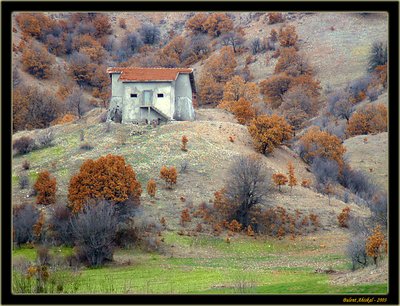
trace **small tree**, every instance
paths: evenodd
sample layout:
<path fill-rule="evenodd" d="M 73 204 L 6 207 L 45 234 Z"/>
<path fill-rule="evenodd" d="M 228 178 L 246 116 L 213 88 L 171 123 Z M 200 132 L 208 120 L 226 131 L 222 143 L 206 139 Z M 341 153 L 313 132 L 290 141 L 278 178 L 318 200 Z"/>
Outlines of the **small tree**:
<path fill-rule="evenodd" d="M 350 206 L 349 208 L 348 206 L 341 210 L 343 211 L 338 215 L 337 220 L 338 218 L 338 222 L 340 226 L 341 227 L 348 228 L 349 224 L 348 223 L 350 215 Z"/>
<path fill-rule="evenodd" d="M 289 89 L 293 80 L 293 77 L 289 76 L 285 73 L 279 73 L 281 74 L 271 76 L 267 79 L 260 82 L 260 91 L 264 96 L 265 102 L 269 104 L 273 109 L 277 108 L 281 105 L 283 100 L 283 96 Z"/>
<path fill-rule="evenodd" d="M 387 122 L 388 114 L 386 106 L 380 103 L 376 105 L 369 104 L 363 109 L 353 114 L 350 119 L 346 130 L 347 134 L 351 136 L 368 134 L 369 133 L 378 133 L 387 131 Z"/>
<path fill-rule="evenodd" d="M 106 201 L 102 200 L 94 205 L 87 205 L 82 208 L 81 212 L 74 216 L 72 220 L 72 230 L 78 251 L 78 256 L 88 263 L 91 266 L 99 266 L 108 260 L 112 260 L 112 257 L 117 226 L 117 219 L 114 207 Z"/>
<path fill-rule="evenodd" d="M 284 21 L 284 18 L 282 13 L 269 13 L 268 15 L 267 13 L 268 20 L 268 24 L 271 24 L 280 23 Z"/>
<path fill-rule="evenodd" d="M 374 71 L 374 70 L 377 66 L 384 65 L 387 63 L 387 45 L 382 42 L 374 42 L 371 48 L 370 54 L 369 56 L 368 71 L 370 72 Z"/>
<path fill-rule="evenodd" d="M 289 180 L 288 184 L 291 188 L 292 191 L 292 187 L 297 185 L 297 179 L 294 172 L 295 169 L 293 164 L 290 160 L 288 163 L 288 172 Z"/>
<path fill-rule="evenodd" d="M 366 243 L 366 247 L 367 255 L 373 258 L 374 262 L 374 263 L 377 267 L 377 260 L 383 250 L 383 248 L 387 242 L 385 241 L 385 237 L 381 229 L 380 225 L 379 225 L 374 228 L 373 232 L 367 239 Z"/>
<path fill-rule="evenodd" d="M 198 34 L 207 33 L 207 29 L 205 27 L 205 23 L 208 17 L 208 15 L 204 13 L 197 13 L 186 22 L 186 28 L 190 30 L 193 34 Z"/>
<path fill-rule="evenodd" d="M 181 140 L 182 141 L 181 150 L 183 151 L 187 151 L 187 147 L 186 147 L 188 142 L 188 138 L 184 135 Z"/>
<path fill-rule="evenodd" d="M 36 203 L 46 205 L 50 204 L 54 204 L 56 200 L 56 178 L 51 177 L 49 172 L 48 171 L 44 171 L 39 173 L 37 180 L 33 187 L 34 189 L 37 193 Z"/>
<path fill-rule="evenodd" d="M 288 124 L 286 122 L 284 118 L 274 114 L 270 116 L 264 115 L 258 117 L 252 120 L 248 129 L 249 132 L 253 139 L 256 148 L 259 152 L 264 154 L 272 152 L 277 146 L 282 144 L 286 140 L 291 139 L 292 135 L 292 127 Z"/>
<path fill-rule="evenodd" d="M 307 162 L 312 163 L 313 159 L 318 156 L 328 159 L 334 160 L 339 165 L 340 172 L 344 164 L 343 157 L 346 150 L 341 141 L 338 137 L 324 131 L 321 131 L 319 127 L 313 126 L 300 138 L 300 156 Z"/>
<path fill-rule="evenodd" d="M 147 192 L 150 196 L 154 198 L 156 194 L 156 183 L 154 179 L 150 179 L 147 184 Z"/>
<path fill-rule="evenodd" d="M 281 190 L 281 186 L 286 184 L 288 181 L 288 179 L 284 174 L 280 173 L 276 173 L 272 175 L 272 178 L 276 186 L 278 186 L 279 190 L 280 192 Z"/>
<path fill-rule="evenodd" d="M 169 169 L 165 166 L 163 166 L 160 171 L 160 178 L 164 180 L 168 189 L 172 189 L 173 187 L 177 182 L 177 172 L 175 167 L 171 166 Z"/>
<path fill-rule="evenodd" d="M 239 156 L 233 163 L 230 169 L 228 178 L 224 189 L 220 195 L 220 199 L 223 207 L 225 207 L 228 215 L 226 220 L 236 220 L 245 228 L 247 228 L 251 220 L 250 215 L 256 205 L 262 202 L 268 191 L 269 187 L 268 176 L 264 169 L 261 159 L 256 156 Z"/>
<path fill-rule="evenodd" d="M 182 210 L 180 218 L 180 224 L 184 227 L 186 222 L 191 222 L 191 218 L 190 215 L 189 210 L 188 208 L 184 208 L 186 209 Z"/>
<path fill-rule="evenodd" d="M 74 213 L 79 212 L 89 200 L 100 200 L 104 199 L 113 203 L 123 204 L 129 199 L 137 204 L 140 203 L 140 196 L 142 191 L 140 182 L 136 178 L 136 174 L 130 165 L 126 164 L 124 157 L 109 154 L 108 156 L 103 156 L 96 160 L 86 160 L 82 165 L 79 172 L 71 178 L 68 191 L 69 206 Z"/>
<path fill-rule="evenodd" d="M 55 61 L 54 56 L 49 54 L 45 48 L 36 44 L 32 44 L 32 45 L 24 49 L 21 60 L 24 68 L 27 72 L 31 74 L 40 79 L 46 79 L 50 76 L 52 71 L 52 67 Z"/>
<path fill-rule="evenodd" d="M 217 37 L 224 33 L 225 33 L 229 32 L 233 30 L 233 22 L 229 16 L 227 14 L 223 13 L 214 13 L 210 15 L 209 15 L 207 19 L 204 23 L 204 28 L 208 33 L 210 36 Z"/>
<path fill-rule="evenodd" d="M 284 47 L 292 47 L 296 46 L 297 42 L 298 36 L 296 32 L 296 28 L 292 25 L 287 25 L 289 26 L 283 27 L 281 28 L 279 32 L 279 41 L 281 46 Z"/>

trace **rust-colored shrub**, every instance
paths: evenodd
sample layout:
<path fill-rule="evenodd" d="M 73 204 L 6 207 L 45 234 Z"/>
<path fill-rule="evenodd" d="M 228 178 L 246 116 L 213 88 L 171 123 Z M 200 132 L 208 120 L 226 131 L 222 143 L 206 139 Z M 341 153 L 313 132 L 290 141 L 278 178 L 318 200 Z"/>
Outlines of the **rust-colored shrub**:
<path fill-rule="evenodd" d="M 210 15 L 209 15 L 207 19 L 204 23 L 204 28 L 208 33 L 210 35 L 214 37 L 217 37 L 224 33 L 225 33 L 229 32 L 233 30 L 233 22 L 226 13 L 214 13 Z"/>
<path fill-rule="evenodd" d="M 207 33 L 207 29 L 205 28 L 205 24 L 208 17 L 208 15 L 204 13 L 197 13 L 186 22 L 186 28 L 192 32 L 194 34 L 196 34 Z"/>
<path fill-rule="evenodd" d="M 344 166 L 343 156 L 346 150 L 342 144 L 340 139 L 336 136 L 324 131 L 321 131 L 319 127 L 314 126 L 307 131 L 300 139 L 300 143 L 301 149 L 300 155 L 304 160 L 308 162 L 312 161 L 316 157 L 321 157 L 332 160 L 336 161 L 340 169 Z"/>
<path fill-rule="evenodd" d="M 126 29 L 127 25 L 126 24 L 126 20 L 124 18 L 120 18 L 119 20 L 119 24 L 118 22 L 120 28 L 125 29 Z"/>
<path fill-rule="evenodd" d="M 234 137 L 233 136 L 229 136 L 229 141 L 233 143 L 234 141 Z"/>
<path fill-rule="evenodd" d="M 350 119 L 346 131 L 349 136 L 379 133 L 387 131 L 387 122 L 388 114 L 387 109 L 385 105 L 380 103 L 376 105 L 369 104 L 363 109 L 353 114 Z"/>
<path fill-rule="evenodd" d="M 233 232 L 240 232 L 242 228 L 242 226 L 238 221 L 234 219 L 234 220 L 231 221 L 228 226 L 228 229 Z"/>
<path fill-rule="evenodd" d="M 292 187 L 297 185 L 297 179 L 294 172 L 295 169 L 293 164 L 290 160 L 288 163 L 288 172 L 289 180 L 288 184 L 291 188 L 292 190 Z"/>
<path fill-rule="evenodd" d="M 267 79 L 260 82 L 260 91 L 264 96 L 265 102 L 269 104 L 273 108 L 277 108 L 281 105 L 283 100 L 283 96 L 289 89 L 293 80 L 293 77 L 289 76 L 285 73 L 280 73 L 272 76 Z"/>
<path fill-rule="evenodd" d="M 267 14 L 268 20 L 268 24 L 272 24 L 279 23 L 283 22 L 284 20 L 283 14 L 281 13 L 275 12 L 277 13 L 271 13 Z"/>
<path fill-rule="evenodd" d="M 181 150 L 183 151 L 187 151 L 187 147 L 188 139 L 185 135 L 183 135 L 181 141 L 182 141 Z"/>
<path fill-rule="evenodd" d="M 287 25 L 289 26 L 283 27 L 281 28 L 279 32 L 279 41 L 281 46 L 284 47 L 292 47 L 296 46 L 297 42 L 298 36 L 296 32 L 296 28 L 292 25 Z"/>
<path fill-rule="evenodd" d="M 315 230 L 317 230 L 317 228 L 321 226 L 318 215 L 311 213 L 309 215 L 309 219 L 314 227 Z"/>
<path fill-rule="evenodd" d="M 281 51 L 280 56 L 277 63 L 275 67 L 275 74 L 284 72 L 291 76 L 296 77 L 300 75 L 312 75 L 312 69 L 308 62 L 304 56 L 298 53 L 294 47 L 290 47 L 288 48 L 283 48 Z"/>
<path fill-rule="evenodd" d="M 341 210 L 343 211 L 337 216 L 340 227 L 348 228 L 348 223 L 350 215 L 350 208 L 348 206 Z"/>
<path fill-rule="evenodd" d="M 280 173 L 276 173 L 272 175 L 272 178 L 276 186 L 278 186 L 279 190 L 280 192 L 281 190 L 281 186 L 286 185 L 287 181 L 288 183 L 288 179 L 285 174 Z"/>
<path fill-rule="evenodd" d="M 203 231 L 203 227 L 201 223 L 198 223 L 196 227 L 196 232 L 202 232 Z"/>
<path fill-rule="evenodd" d="M 56 119 L 57 120 L 52 121 L 50 125 L 53 126 L 53 125 L 64 124 L 72 122 L 78 119 L 78 117 L 72 114 L 68 113 Z"/>
<path fill-rule="evenodd" d="M 385 239 L 384 233 L 382 232 L 380 224 L 373 229 L 373 230 L 372 234 L 367 238 L 366 245 L 366 249 L 367 255 L 373 258 L 375 265 L 377 265 L 377 261 L 379 256 L 380 256 L 383 251 L 383 249 L 387 250 L 387 242 Z"/>
<path fill-rule="evenodd" d="M 51 177 L 49 172 L 47 171 L 43 171 L 38 174 L 38 178 L 33 187 L 37 194 L 36 203 L 46 205 L 50 204 L 54 204 L 56 200 L 56 178 Z"/>
<path fill-rule="evenodd" d="M 253 139 L 255 147 L 261 153 L 271 153 L 276 147 L 280 145 L 286 140 L 291 139 L 292 135 L 292 127 L 288 124 L 286 122 L 284 118 L 274 114 L 270 116 L 265 115 L 259 116 L 251 121 L 248 130 Z"/>
<path fill-rule="evenodd" d="M 247 228 L 246 232 L 247 236 L 254 236 L 255 234 L 253 229 L 251 225 L 250 224 Z"/>
<path fill-rule="evenodd" d="M 156 183 L 154 179 L 150 179 L 147 184 L 147 192 L 151 197 L 155 197 L 156 193 Z"/>
<path fill-rule="evenodd" d="M 307 179 L 303 179 L 301 183 L 301 186 L 306 188 L 310 188 L 311 184 L 311 180 Z"/>
<path fill-rule="evenodd" d="M 169 169 L 165 166 L 163 166 L 160 171 L 160 178 L 164 180 L 168 189 L 172 189 L 173 187 L 177 182 L 177 172 L 175 167 L 171 166 Z"/>
<path fill-rule="evenodd" d="M 104 199 L 113 203 L 123 203 L 130 199 L 136 204 L 140 203 L 140 197 L 142 190 L 140 182 L 136 178 L 136 174 L 130 165 L 126 163 L 124 157 L 109 154 L 94 160 L 88 159 L 82 165 L 79 172 L 71 178 L 68 190 L 68 194 L 69 206 L 74 213 L 79 212 L 88 201 L 93 200 Z"/>
<path fill-rule="evenodd" d="M 52 72 L 52 67 L 55 61 L 54 56 L 50 55 L 45 48 L 36 44 L 32 44 L 23 50 L 21 60 L 24 70 L 31 74 L 40 79 L 45 79 L 49 78 Z"/>
<path fill-rule="evenodd" d="M 189 209 L 188 208 L 184 208 L 186 209 L 182 210 L 180 218 L 180 224 L 184 227 L 186 222 L 191 222 L 191 217 L 189 211 Z"/>

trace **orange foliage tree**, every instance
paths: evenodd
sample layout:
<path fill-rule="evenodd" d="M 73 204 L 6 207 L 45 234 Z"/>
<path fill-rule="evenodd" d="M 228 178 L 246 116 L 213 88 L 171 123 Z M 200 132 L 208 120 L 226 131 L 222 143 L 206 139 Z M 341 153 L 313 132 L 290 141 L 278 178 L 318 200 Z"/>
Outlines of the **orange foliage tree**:
<path fill-rule="evenodd" d="M 343 211 L 338 215 L 338 222 L 340 226 L 340 227 L 344 227 L 346 228 L 348 227 L 348 223 L 350 215 L 350 206 L 349 208 L 348 206 L 341 210 Z"/>
<path fill-rule="evenodd" d="M 155 197 L 156 193 L 156 183 L 154 179 L 150 179 L 147 184 L 147 192 L 151 197 Z"/>
<path fill-rule="evenodd" d="M 373 258 L 375 265 L 377 265 L 377 260 L 380 255 L 382 252 L 387 242 L 386 242 L 384 234 L 381 230 L 381 228 L 379 225 L 374 228 L 372 235 L 367 238 L 366 247 L 366 249 L 367 255 Z"/>
<path fill-rule="evenodd" d="M 187 147 L 186 147 L 188 142 L 188 138 L 184 135 L 181 140 L 182 141 L 181 150 L 186 151 L 187 151 Z"/>
<path fill-rule="evenodd" d="M 265 96 L 265 102 L 269 104 L 273 108 L 278 108 L 282 103 L 282 98 L 285 93 L 289 90 L 293 78 L 285 73 L 280 73 L 272 76 L 267 79 L 260 82 L 260 92 Z"/>
<path fill-rule="evenodd" d="M 218 107 L 229 111 L 233 113 L 241 125 L 242 124 L 246 124 L 255 117 L 256 110 L 254 108 L 253 104 L 259 102 L 259 89 L 256 83 L 249 82 L 245 82 L 242 77 L 238 76 L 234 76 L 231 80 L 226 83 L 224 87 L 223 99 L 218 106 Z"/>
<path fill-rule="evenodd" d="M 130 165 L 126 163 L 124 157 L 109 154 L 94 160 L 88 159 L 82 165 L 79 172 L 71 178 L 68 190 L 68 194 L 69 206 L 74 213 L 81 211 L 84 205 L 91 200 L 95 200 L 104 199 L 113 203 L 124 203 L 129 199 L 134 201 L 135 203 L 139 203 L 142 190 L 140 182 L 136 178 L 136 174 Z"/>
<path fill-rule="evenodd" d="M 205 24 L 208 17 L 208 15 L 204 13 L 197 13 L 186 22 L 186 28 L 192 32 L 194 34 L 196 34 L 207 33 L 207 29 L 205 28 Z"/>
<path fill-rule="evenodd" d="M 321 131 L 319 127 L 313 126 L 300 138 L 300 145 L 302 148 L 302 153 L 299 155 L 307 162 L 311 162 L 314 158 L 318 156 L 336 161 L 340 169 L 342 169 L 344 164 L 343 157 L 346 150 L 342 144 L 340 139 L 336 136 L 324 131 Z"/>
<path fill-rule="evenodd" d="M 256 111 L 252 103 L 248 101 L 243 98 L 240 98 L 237 102 L 233 104 L 230 109 L 239 123 L 241 124 L 248 125 L 251 120 L 255 118 L 256 114 Z"/>
<path fill-rule="evenodd" d="M 292 187 L 297 185 L 297 179 L 294 172 L 295 169 L 293 164 L 290 160 L 288 163 L 288 171 L 289 181 L 288 185 L 291 187 L 292 190 Z"/>
<path fill-rule="evenodd" d="M 289 75 L 295 77 L 300 75 L 307 74 L 312 75 L 312 69 L 308 62 L 303 55 L 299 54 L 294 47 L 288 47 L 290 48 L 285 48 L 281 50 L 279 59 L 275 67 L 275 74 L 285 72 Z"/>
<path fill-rule="evenodd" d="M 363 109 L 353 114 L 349 121 L 346 131 L 349 136 L 362 135 L 372 133 L 378 133 L 387 131 L 387 118 L 388 114 L 386 106 L 380 103 L 376 105 L 369 104 Z"/>
<path fill-rule="evenodd" d="M 280 173 L 276 173 L 272 175 L 272 178 L 276 186 L 277 185 L 279 189 L 279 191 L 281 191 L 281 186 L 286 184 L 288 182 L 288 178 L 284 174 Z"/>
<path fill-rule="evenodd" d="M 207 19 L 204 23 L 204 28 L 208 33 L 210 35 L 216 37 L 220 36 L 222 33 L 226 33 L 232 31 L 233 29 L 233 22 L 227 14 L 223 13 L 214 13 L 210 15 L 209 15 Z"/>
<path fill-rule="evenodd" d="M 287 123 L 283 117 L 274 114 L 270 116 L 264 115 L 257 117 L 251 121 L 250 125 L 248 128 L 248 130 L 253 139 L 256 149 L 261 153 L 271 153 L 274 149 L 274 148 L 283 143 L 283 141 L 291 139 L 292 135 L 292 127 Z"/>
<path fill-rule="evenodd" d="M 177 182 L 177 171 L 175 167 L 171 166 L 169 169 L 165 166 L 163 166 L 160 171 L 160 178 L 164 180 L 168 189 L 172 189 L 173 187 Z"/>
<path fill-rule="evenodd" d="M 281 46 L 284 47 L 292 47 L 296 46 L 298 38 L 298 36 L 296 32 L 296 28 L 292 25 L 287 25 L 289 26 L 283 27 L 281 28 L 279 32 L 279 41 Z"/>
<path fill-rule="evenodd" d="M 54 21 L 42 13 L 20 13 L 16 15 L 16 20 L 24 36 L 31 36 L 37 38 L 42 38 L 47 33 L 49 29 L 54 23 Z"/>
<path fill-rule="evenodd" d="M 55 62 L 54 57 L 47 52 L 46 48 L 45 48 L 34 43 L 23 49 L 21 61 L 23 66 L 25 70 L 36 77 L 40 79 L 47 79 L 51 74 L 52 66 Z"/>
<path fill-rule="evenodd" d="M 275 12 L 277 13 L 271 13 L 267 14 L 268 20 L 268 24 L 273 24 L 283 22 L 284 20 L 283 14 L 281 13 Z"/>
<path fill-rule="evenodd" d="M 218 54 L 215 54 L 209 58 L 199 78 L 199 89 L 198 93 L 200 99 L 203 104 L 215 103 L 219 102 L 222 98 L 223 94 L 223 90 L 224 84 L 232 78 L 237 64 L 234 53 L 232 48 L 227 47 L 223 47 Z"/>
<path fill-rule="evenodd" d="M 104 14 L 96 14 L 95 18 L 94 18 L 92 23 L 96 30 L 95 32 L 95 36 L 99 38 L 100 37 L 111 34 L 112 32 L 112 26 L 108 16 Z"/>
<path fill-rule="evenodd" d="M 186 222 L 191 222 L 191 218 L 190 215 L 189 210 L 188 208 L 184 208 L 186 209 L 182 210 L 180 218 L 180 222 L 182 226 L 184 226 Z"/>
<path fill-rule="evenodd" d="M 34 185 L 33 187 L 34 189 L 37 193 L 36 203 L 46 205 L 50 204 L 54 204 L 56 200 L 56 178 L 51 177 L 49 172 L 48 171 L 44 171 L 39 173 L 37 180 Z"/>

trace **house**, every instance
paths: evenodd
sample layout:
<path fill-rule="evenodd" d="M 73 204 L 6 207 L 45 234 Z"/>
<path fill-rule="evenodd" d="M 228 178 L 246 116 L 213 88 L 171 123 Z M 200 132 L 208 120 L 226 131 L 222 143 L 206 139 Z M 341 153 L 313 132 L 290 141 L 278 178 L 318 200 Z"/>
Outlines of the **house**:
<path fill-rule="evenodd" d="M 193 107 L 193 100 L 196 96 L 196 92 L 193 72 L 193 68 L 149 68 L 127 67 L 113 67 L 106 70 L 110 74 L 112 85 L 112 94 L 107 119 L 109 121 L 114 121 L 125 123 L 152 122 L 153 120 L 164 121 L 176 120 L 183 121 L 190 121 L 194 120 L 195 115 Z"/>

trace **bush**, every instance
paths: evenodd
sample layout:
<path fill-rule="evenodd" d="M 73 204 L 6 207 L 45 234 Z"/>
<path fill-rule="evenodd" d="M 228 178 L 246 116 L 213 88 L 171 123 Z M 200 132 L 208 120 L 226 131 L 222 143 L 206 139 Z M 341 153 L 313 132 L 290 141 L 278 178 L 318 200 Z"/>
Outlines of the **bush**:
<path fill-rule="evenodd" d="M 38 145 L 39 148 L 42 148 L 46 147 L 51 146 L 54 139 L 54 135 L 52 131 L 48 131 L 48 132 L 43 133 L 39 136 L 37 137 L 36 141 Z"/>
<path fill-rule="evenodd" d="M 174 184 L 175 186 L 177 182 L 177 176 L 178 178 L 177 172 L 175 167 L 171 166 L 169 169 L 165 166 L 163 166 L 160 171 L 160 178 L 164 180 L 168 189 L 172 189 Z"/>
<path fill-rule="evenodd" d="M 371 72 L 378 66 L 381 65 L 385 65 L 387 62 L 387 45 L 382 42 L 374 42 L 371 48 L 368 65 L 368 71 Z"/>
<path fill-rule="evenodd" d="M 25 189 L 29 187 L 29 180 L 28 176 L 24 175 L 23 175 L 19 177 L 19 185 L 20 189 Z"/>
<path fill-rule="evenodd" d="M 144 44 L 153 45 L 158 43 L 160 39 L 160 31 L 157 27 L 152 24 L 143 24 L 139 30 L 140 36 L 141 34 L 141 39 Z"/>
<path fill-rule="evenodd" d="M 181 140 L 182 141 L 181 150 L 183 151 L 187 151 L 187 148 L 188 138 L 184 135 Z"/>
<path fill-rule="evenodd" d="M 186 28 L 192 32 L 192 34 L 198 34 L 207 33 L 207 29 L 205 27 L 205 23 L 208 17 L 208 15 L 204 13 L 196 13 L 194 16 L 189 19 L 188 20 L 186 23 Z"/>
<path fill-rule="evenodd" d="M 364 108 L 353 114 L 349 121 L 348 126 L 346 130 L 347 134 L 351 136 L 359 135 L 363 135 L 371 133 L 375 133 L 386 132 L 387 130 L 388 111 L 386 106 L 380 103 L 376 105 L 369 104 Z"/>
<path fill-rule="evenodd" d="M 329 184 L 333 184 L 337 182 L 339 174 L 339 168 L 338 163 L 334 160 L 327 159 L 322 157 L 317 157 L 313 159 L 312 167 L 312 171 L 315 176 L 317 183 L 318 184 L 322 185 L 324 187 Z"/>
<path fill-rule="evenodd" d="M 366 245 L 366 249 L 367 255 L 373 258 L 374 262 L 374 263 L 377 267 L 377 261 L 383 251 L 384 247 L 386 250 L 386 254 L 387 252 L 387 242 L 385 239 L 384 233 L 381 230 L 381 228 L 378 224 L 373 230 L 371 235 L 367 238 Z"/>
<path fill-rule="evenodd" d="M 33 205 L 29 204 L 21 204 L 19 205 L 14 205 L 12 209 L 13 211 L 13 217 L 12 221 L 13 229 L 13 242 L 19 247 L 21 244 L 34 241 L 35 236 L 33 231 L 33 227 L 37 222 L 39 218 L 39 211 Z"/>
<path fill-rule="evenodd" d="M 227 221 L 237 220 L 244 228 L 247 228 L 251 221 L 250 214 L 257 204 L 260 204 L 268 193 L 269 185 L 267 173 L 263 170 L 262 161 L 258 157 L 254 156 L 249 157 L 245 156 L 241 156 L 236 158 L 231 166 L 225 187 L 225 189 L 220 192 L 215 194 L 214 206 L 216 209 L 218 214 Z"/>
<path fill-rule="evenodd" d="M 30 168 L 30 162 L 28 160 L 24 160 L 22 164 L 23 171 L 24 170 L 29 170 Z"/>
<path fill-rule="evenodd" d="M 103 264 L 107 261 L 111 261 L 114 248 L 114 243 L 117 226 L 117 220 L 116 213 L 112 205 L 106 201 L 101 201 L 93 205 L 87 205 L 82 207 L 82 211 L 75 216 L 72 220 L 72 232 L 75 239 L 75 243 L 78 250 L 78 256 L 86 262 L 90 266 L 99 266 Z"/>
<path fill-rule="evenodd" d="M 350 209 L 349 207 L 345 207 L 342 211 L 337 217 L 340 228 L 341 227 L 347 228 L 349 225 L 348 226 L 348 222 L 350 215 Z"/>
<path fill-rule="evenodd" d="M 356 235 L 351 237 L 351 238 L 347 247 L 347 254 L 350 258 L 352 263 L 352 269 L 353 271 L 357 269 L 357 267 L 361 266 L 365 267 L 368 263 L 368 260 L 366 250 L 366 236 L 363 234 L 358 234 Z"/>
<path fill-rule="evenodd" d="M 268 15 L 267 13 L 268 20 L 268 24 L 272 24 L 284 22 L 285 19 L 284 18 L 282 13 L 269 13 Z"/>
<path fill-rule="evenodd" d="M 255 147 L 259 152 L 264 154 L 273 152 L 273 151 L 277 146 L 282 144 L 285 140 L 291 139 L 292 135 L 292 127 L 288 124 L 286 122 L 284 118 L 274 114 L 270 116 L 264 115 L 258 117 L 252 120 L 248 129 L 249 132 L 253 139 Z"/>
<path fill-rule="evenodd" d="M 124 157 L 109 154 L 96 160 L 86 160 L 82 165 L 79 172 L 71 178 L 68 190 L 68 194 L 69 206 L 73 212 L 79 212 L 87 201 L 93 199 L 104 199 L 113 203 L 121 204 L 130 199 L 136 204 L 140 203 L 140 196 L 142 191 L 140 183 L 137 181 L 135 172 L 130 165 L 126 164 Z"/>
<path fill-rule="evenodd" d="M 272 175 L 272 178 L 276 186 L 278 186 L 279 190 L 280 192 L 281 190 L 281 186 L 286 184 L 288 181 L 287 176 L 281 173 L 276 173 Z"/>
<path fill-rule="evenodd" d="M 334 92 L 329 95 L 328 98 L 328 103 L 327 107 L 328 111 L 336 117 L 346 119 L 348 123 L 351 116 L 354 111 L 354 105 L 351 100 L 350 93 L 346 91 L 337 91 L 339 92 Z"/>
<path fill-rule="evenodd" d="M 54 208 L 49 218 L 49 225 L 51 230 L 50 235 L 55 245 L 60 245 L 73 246 L 73 237 L 71 223 L 71 216 L 72 218 L 71 211 L 65 205 L 57 204 Z"/>
<path fill-rule="evenodd" d="M 206 30 L 210 36 L 217 37 L 224 33 L 226 33 L 232 31 L 234 26 L 233 22 L 230 18 L 226 13 L 213 13 L 209 15 L 207 19 L 204 23 L 204 30 Z"/>
<path fill-rule="evenodd" d="M 49 78 L 52 72 L 52 67 L 55 61 L 54 56 L 50 55 L 44 47 L 34 44 L 24 49 L 21 60 L 23 66 L 26 71 L 32 75 L 40 79 L 45 79 Z"/>
<path fill-rule="evenodd" d="M 51 177 L 49 172 L 47 171 L 43 171 L 38 174 L 38 178 L 33 187 L 37 194 L 36 203 L 36 204 L 40 204 L 45 205 L 54 204 L 56 200 L 56 179 Z"/>
<path fill-rule="evenodd" d="M 296 77 L 300 75 L 312 75 L 312 69 L 306 58 L 302 55 L 298 53 L 294 47 L 288 47 L 290 48 L 285 48 L 281 50 L 279 59 L 275 67 L 274 73 L 276 74 L 285 72 L 288 76 Z"/>
<path fill-rule="evenodd" d="M 267 79 L 260 82 L 260 91 L 264 96 L 267 103 L 273 108 L 277 108 L 281 105 L 283 100 L 283 95 L 290 89 L 293 78 L 284 73 L 272 76 Z"/>
<path fill-rule="evenodd" d="M 258 38 L 254 38 L 250 43 L 250 47 L 252 51 L 252 54 L 255 55 L 258 53 L 260 53 L 266 50 L 266 46 L 265 45 L 261 40 L 261 39 L 257 37 Z"/>
<path fill-rule="evenodd" d="M 13 149 L 16 155 L 17 154 L 22 154 L 20 155 L 26 154 L 30 152 L 34 149 L 35 145 L 35 143 L 33 139 L 29 137 L 25 136 L 22 136 L 14 141 L 13 144 Z"/>
<path fill-rule="evenodd" d="M 87 143 L 84 143 L 80 144 L 80 149 L 83 150 L 89 151 L 95 148 L 91 145 L 92 144 L 85 142 Z"/>
<path fill-rule="evenodd" d="M 327 159 L 336 161 L 339 167 L 339 171 L 341 171 L 344 163 L 343 156 L 346 150 L 342 144 L 339 138 L 326 132 L 322 131 L 317 127 L 313 126 L 300 138 L 299 143 L 299 151 L 300 157 L 304 160 L 309 163 L 313 162 L 314 158 L 321 157 Z"/>
<path fill-rule="evenodd" d="M 155 197 L 156 193 L 156 183 L 154 179 L 150 179 L 147 184 L 147 192 L 151 197 Z"/>
<path fill-rule="evenodd" d="M 342 174 L 339 178 L 339 183 L 346 188 L 347 188 L 360 197 L 366 201 L 371 201 L 378 192 L 380 188 L 373 182 L 369 176 L 362 171 L 358 170 L 351 169 L 348 165 L 343 168 Z"/>
<path fill-rule="evenodd" d="M 296 32 L 296 28 L 294 26 L 290 25 L 281 28 L 279 32 L 279 40 L 281 47 L 295 47 L 297 43 L 298 36 Z"/>
<path fill-rule="evenodd" d="M 124 18 L 120 18 L 122 19 L 119 19 L 119 27 L 123 29 L 126 29 L 127 25 L 126 27 L 126 20 Z"/>

